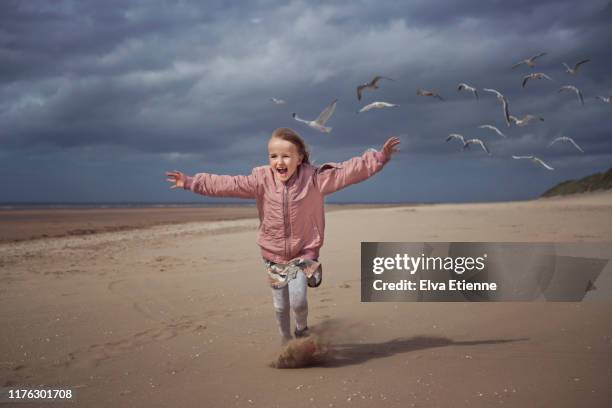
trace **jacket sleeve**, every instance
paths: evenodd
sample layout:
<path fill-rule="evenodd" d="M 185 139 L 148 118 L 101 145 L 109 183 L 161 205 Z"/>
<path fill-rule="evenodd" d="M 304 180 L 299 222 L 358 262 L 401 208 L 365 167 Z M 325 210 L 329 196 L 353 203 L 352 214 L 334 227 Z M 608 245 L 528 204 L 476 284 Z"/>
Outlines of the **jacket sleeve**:
<path fill-rule="evenodd" d="M 205 173 L 198 173 L 192 177 L 187 177 L 185 182 L 184 189 L 189 190 L 195 193 L 208 196 L 219 197 L 250 198 L 254 199 L 257 195 L 258 177 L 255 168 L 248 176 L 242 175 L 234 176 Z"/>
<path fill-rule="evenodd" d="M 325 195 L 330 194 L 350 185 L 366 180 L 382 169 L 389 160 L 383 152 L 370 149 L 360 156 L 341 163 L 326 163 L 319 167 L 316 172 L 316 181 L 320 191 Z"/>

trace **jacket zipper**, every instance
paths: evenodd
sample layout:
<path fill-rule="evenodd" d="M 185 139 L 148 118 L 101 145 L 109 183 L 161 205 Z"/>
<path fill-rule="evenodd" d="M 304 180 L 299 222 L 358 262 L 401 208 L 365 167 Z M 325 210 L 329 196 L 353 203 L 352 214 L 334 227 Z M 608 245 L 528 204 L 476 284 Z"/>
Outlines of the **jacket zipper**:
<path fill-rule="evenodd" d="M 288 219 L 288 192 L 286 184 L 284 187 L 283 202 L 283 211 L 284 231 L 284 235 L 285 239 L 284 246 L 284 251 L 285 259 L 289 258 L 288 257 L 287 243 L 289 234 L 288 233 L 288 228 L 289 224 Z"/>

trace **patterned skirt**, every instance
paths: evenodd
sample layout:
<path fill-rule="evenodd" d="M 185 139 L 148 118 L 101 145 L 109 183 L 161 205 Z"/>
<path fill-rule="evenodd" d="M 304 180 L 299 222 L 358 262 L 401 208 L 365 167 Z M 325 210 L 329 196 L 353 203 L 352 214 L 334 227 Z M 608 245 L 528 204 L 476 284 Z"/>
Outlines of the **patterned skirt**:
<path fill-rule="evenodd" d="M 296 277 L 297 273 L 304 273 L 307 279 L 307 283 L 309 287 L 318 287 L 322 281 L 322 265 L 317 261 L 301 258 L 296 258 L 285 264 L 275 263 L 265 259 L 264 260 L 269 280 L 271 287 L 279 289 L 285 287 L 290 281 Z"/>

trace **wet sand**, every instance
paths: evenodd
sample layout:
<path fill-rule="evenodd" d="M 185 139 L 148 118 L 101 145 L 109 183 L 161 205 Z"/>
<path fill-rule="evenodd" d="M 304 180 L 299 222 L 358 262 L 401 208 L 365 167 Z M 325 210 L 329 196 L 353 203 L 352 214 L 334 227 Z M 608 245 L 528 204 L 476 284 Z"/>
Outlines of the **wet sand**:
<path fill-rule="evenodd" d="M 0 209 L 0 242 L 12 242 L 44 238 L 94 234 L 104 232 L 122 231 L 149 227 L 159 225 L 178 224 L 192 222 L 235 220 L 257 217 L 257 209 L 254 205 L 227 205 L 211 207 L 200 207 L 134 208 L 128 207 L 106 208 L 39 208 L 17 209 Z M 345 205 L 331 204 L 326 206 L 327 211 L 334 211 L 339 209 L 387 207 L 389 205 L 375 204 L 349 204 Z"/>

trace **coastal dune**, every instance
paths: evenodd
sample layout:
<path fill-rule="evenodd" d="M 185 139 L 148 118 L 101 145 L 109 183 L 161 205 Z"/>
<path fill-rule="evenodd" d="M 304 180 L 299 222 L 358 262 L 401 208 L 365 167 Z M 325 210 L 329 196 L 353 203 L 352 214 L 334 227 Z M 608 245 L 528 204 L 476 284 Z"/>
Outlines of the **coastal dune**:
<path fill-rule="evenodd" d="M 214 209 L 215 220 L 180 219 L 158 225 L 135 225 L 120 217 L 87 235 L 57 233 L 58 237 L 46 238 L 33 226 L 25 235 L 0 242 L 0 310 L 0 387 L 58 387 L 75 389 L 75 403 L 55 401 L 53 406 L 124 407 L 315 407 L 505 406 L 608 407 L 612 402 L 612 353 L 611 298 L 588 302 L 544 303 L 360 303 L 360 245 L 362 241 L 431 242 L 590 242 L 609 249 L 612 242 L 612 192 L 601 192 L 567 197 L 499 203 L 415 205 L 337 209 L 327 213 L 325 244 L 320 254 L 324 267 L 323 286 L 309 290 L 309 324 L 329 349 L 324 361 L 314 367 L 280 370 L 269 366 L 281 350 L 268 286 L 255 238 L 258 221 L 255 213 L 223 214 L 224 208 Z M 4 213 L 0 223 L 6 237 L 8 225 L 19 225 Z M 612 270 L 609 264 L 600 276 L 602 284 L 612 281 Z M 78 229 L 78 223 L 65 227 L 61 231 Z M 22 402 L 23 407 L 40 405 Z"/>

